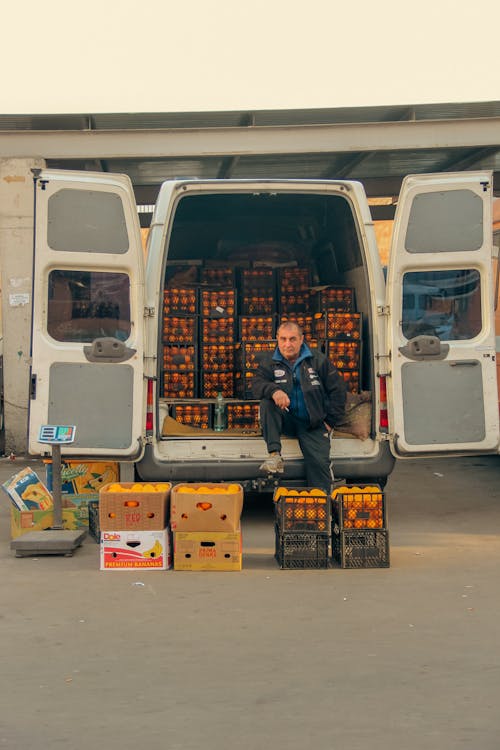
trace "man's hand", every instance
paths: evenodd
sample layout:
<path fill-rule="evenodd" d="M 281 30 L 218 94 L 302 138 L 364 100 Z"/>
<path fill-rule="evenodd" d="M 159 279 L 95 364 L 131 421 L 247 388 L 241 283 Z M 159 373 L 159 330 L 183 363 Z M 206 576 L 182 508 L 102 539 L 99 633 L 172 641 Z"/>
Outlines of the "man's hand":
<path fill-rule="evenodd" d="M 274 402 L 280 409 L 284 410 L 288 408 L 290 404 L 290 400 L 287 394 L 282 390 L 277 390 L 272 394 L 272 398 Z"/>

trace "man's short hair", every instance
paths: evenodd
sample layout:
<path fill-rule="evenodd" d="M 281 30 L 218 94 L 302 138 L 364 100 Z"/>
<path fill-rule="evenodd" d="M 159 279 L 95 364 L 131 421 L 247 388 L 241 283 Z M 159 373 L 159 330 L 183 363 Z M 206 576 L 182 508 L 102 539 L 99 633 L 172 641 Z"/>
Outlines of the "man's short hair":
<path fill-rule="evenodd" d="M 304 334 L 302 327 L 296 322 L 294 321 L 290 321 L 286 320 L 282 322 L 281 322 L 278 327 L 276 333 L 277 337 L 281 329 L 286 328 L 295 328 L 298 332 L 300 336 L 303 336 Z"/>

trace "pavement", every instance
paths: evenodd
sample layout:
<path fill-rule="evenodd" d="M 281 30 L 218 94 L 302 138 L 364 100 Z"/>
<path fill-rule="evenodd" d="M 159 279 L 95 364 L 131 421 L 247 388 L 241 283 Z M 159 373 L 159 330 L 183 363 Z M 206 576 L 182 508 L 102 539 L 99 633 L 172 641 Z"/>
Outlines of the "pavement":
<path fill-rule="evenodd" d="M 139 748 L 178 750 L 263 750 L 335 749 L 350 750 L 497 750 L 500 746 L 500 665 L 499 632 L 500 508 L 499 457 L 398 461 L 386 487 L 391 547 L 391 568 L 380 569 L 279 570 L 274 559 L 273 506 L 268 496 L 246 498 L 243 516 L 244 564 L 242 572 L 99 571 L 98 545 L 89 537 L 72 557 L 52 556 L 16 558 L 9 545 L 9 504 L 6 494 L 0 502 L 0 639 L 2 704 L 0 711 L 0 746 L 14 750 L 31 748 L 81 750 L 96 746 L 111 750 Z M 35 461 L 0 459 L 0 483 L 28 463 L 44 476 L 43 468 Z"/>

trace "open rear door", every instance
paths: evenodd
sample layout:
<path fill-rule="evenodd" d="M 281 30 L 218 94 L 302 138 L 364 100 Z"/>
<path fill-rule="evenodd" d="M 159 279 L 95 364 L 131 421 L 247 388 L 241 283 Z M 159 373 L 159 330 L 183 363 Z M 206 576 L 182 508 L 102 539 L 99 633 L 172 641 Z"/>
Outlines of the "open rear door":
<path fill-rule="evenodd" d="M 411 176 L 404 180 L 396 214 L 387 284 L 389 369 L 388 386 L 389 421 L 393 453 L 398 456 L 453 453 L 459 454 L 497 452 L 499 443 L 492 274 L 492 175 L 488 171 Z"/>
<path fill-rule="evenodd" d="M 76 441 L 65 448 L 65 454 L 107 456 L 126 459 L 140 457 L 143 447 L 143 432 L 144 263 L 139 224 L 132 186 L 127 176 L 96 173 L 45 170 L 35 178 L 35 238 L 33 280 L 32 364 L 29 424 L 29 451 L 34 455 L 46 451 L 48 446 L 38 443 L 39 428 L 44 424 L 76 425 Z"/>

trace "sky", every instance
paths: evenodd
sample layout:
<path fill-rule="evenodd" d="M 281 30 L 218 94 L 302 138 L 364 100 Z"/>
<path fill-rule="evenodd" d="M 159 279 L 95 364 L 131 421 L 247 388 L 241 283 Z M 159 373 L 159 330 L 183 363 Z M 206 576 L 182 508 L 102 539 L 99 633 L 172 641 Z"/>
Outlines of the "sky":
<path fill-rule="evenodd" d="M 0 14 L 2 32 L 0 51 L 2 78 L 0 89 L 0 114 L 148 112 L 180 112 L 259 109 L 318 108 L 442 102 L 473 102 L 500 100 L 500 75 L 497 64 L 500 41 L 500 0 L 418 0 L 306 0 L 177 0 L 86 0 L 77 4 L 62 0 L 4 0 Z"/>

